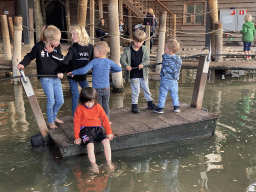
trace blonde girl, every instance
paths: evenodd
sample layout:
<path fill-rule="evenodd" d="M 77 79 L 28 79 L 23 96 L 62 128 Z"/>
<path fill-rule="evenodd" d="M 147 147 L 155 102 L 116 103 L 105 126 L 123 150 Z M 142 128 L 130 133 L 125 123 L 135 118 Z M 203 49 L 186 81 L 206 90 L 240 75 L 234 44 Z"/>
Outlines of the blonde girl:
<path fill-rule="evenodd" d="M 32 60 L 36 58 L 37 71 L 38 75 L 46 75 L 39 78 L 43 89 L 47 97 L 47 113 L 48 123 L 49 127 L 53 129 L 57 127 L 55 123 L 63 123 L 63 121 L 57 118 L 57 114 L 60 108 L 64 102 L 62 87 L 60 79 L 62 79 L 64 70 L 60 65 L 60 63 L 63 59 L 60 48 L 60 43 L 61 33 L 59 29 L 53 25 L 49 25 L 44 27 L 41 37 L 39 42 L 35 44 L 30 53 L 27 54 L 17 67 L 18 70 L 23 69 L 28 65 L 29 65 Z M 57 75 L 57 77 L 52 77 L 52 75 Z M 49 75 L 49 77 L 46 76 Z"/>
<path fill-rule="evenodd" d="M 86 66 L 93 58 L 93 54 L 94 50 L 93 45 L 89 44 L 90 43 L 90 39 L 88 34 L 85 29 L 85 28 L 80 25 L 76 25 L 70 27 L 69 31 L 72 38 L 73 43 L 70 47 L 68 52 L 63 62 L 67 67 L 67 72 L 71 72 L 72 71 Z M 78 104 L 79 95 L 78 84 L 79 84 L 81 88 L 88 87 L 89 85 L 87 81 L 86 73 L 82 75 L 80 75 L 73 77 L 68 77 L 69 82 L 72 95 L 72 113 L 73 117 Z"/>

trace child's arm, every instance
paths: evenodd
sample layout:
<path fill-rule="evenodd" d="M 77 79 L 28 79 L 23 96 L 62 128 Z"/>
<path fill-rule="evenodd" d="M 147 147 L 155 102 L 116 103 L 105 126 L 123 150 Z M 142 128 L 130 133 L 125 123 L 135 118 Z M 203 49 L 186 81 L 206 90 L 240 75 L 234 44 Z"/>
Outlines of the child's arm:
<path fill-rule="evenodd" d="M 93 61 L 89 62 L 86 66 L 75 70 L 67 74 L 77 75 L 81 75 L 86 74 L 89 70 L 93 68 L 94 64 L 94 61 L 96 60 L 91 60 Z"/>
<path fill-rule="evenodd" d="M 120 62 L 122 66 L 123 67 L 127 70 L 130 71 L 133 69 L 131 67 L 128 63 L 128 56 L 126 52 L 125 51 L 124 49 L 124 53 L 121 55 Z"/>
<path fill-rule="evenodd" d="M 122 68 L 111 60 L 110 59 L 111 68 L 111 70 L 110 68 L 111 73 L 121 72 L 122 70 Z"/>
<path fill-rule="evenodd" d="M 80 144 L 82 140 L 81 141 L 80 134 L 80 125 L 81 127 L 80 123 L 81 119 L 80 121 L 81 117 L 79 116 L 81 116 L 79 110 L 80 112 L 79 107 L 79 105 L 75 112 L 74 117 L 74 139 L 75 137 L 74 143 L 76 144 Z"/>
<path fill-rule="evenodd" d="M 30 53 L 27 53 L 27 54 L 23 59 L 18 65 L 18 67 L 17 65 L 18 70 L 23 69 L 28 65 L 29 65 L 32 60 L 35 59 L 39 51 L 37 44 L 35 45 L 34 45 Z"/>
<path fill-rule="evenodd" d="M 103 127 L 104 127 L 106 131 L 106 135 L 108 136 L 109 140 L 111 140 L 115 137 L 114 136 L 112 132 L 112 130 L 110 126 L 109 119 L 104 110 L 100 104 L 98 104 L 99 109 L 100 113 L 100 117 L 102 121 L 103 125 Z"/>
<path fill-rule="evenodd" d="M 58 47 L 57 47 L 51 52 L 48 51 L 52 57 L 54 59 L 59 60 L 57 61 L 61 62 L 64 60 L 64 56 L 63 56 L 59 45 Z"/>

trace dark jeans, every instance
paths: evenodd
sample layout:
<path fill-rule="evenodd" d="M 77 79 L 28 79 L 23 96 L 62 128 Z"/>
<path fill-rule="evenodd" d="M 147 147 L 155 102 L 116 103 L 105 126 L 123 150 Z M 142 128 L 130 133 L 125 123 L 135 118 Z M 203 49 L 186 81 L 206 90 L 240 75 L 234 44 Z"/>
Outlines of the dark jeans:
<path fill-rule="evenodd" d="M 96 88 L 96 89 L 98 96 L 98 102 L 103 108 L 108 117 L 109 117 L 109 105 L 110 91 L 110 87 L 106 87 L 108 88 Z"/>
<path fill-rule="evenodd" d="M 105 32 L 101 31 L 97 29 L 96 30 L 96 34 L 97 38 L 102 37 L 101 40 L 102 42 L 103 40 L 103 36 L 105 36 Z"/>
<path fill-rule="evenodd" d="M 150 40 L 150 51 L 152 51 L 153 41 L 153 36 Z M 153 34 L 153 32 L 150 32 L 150 38 Z"/>

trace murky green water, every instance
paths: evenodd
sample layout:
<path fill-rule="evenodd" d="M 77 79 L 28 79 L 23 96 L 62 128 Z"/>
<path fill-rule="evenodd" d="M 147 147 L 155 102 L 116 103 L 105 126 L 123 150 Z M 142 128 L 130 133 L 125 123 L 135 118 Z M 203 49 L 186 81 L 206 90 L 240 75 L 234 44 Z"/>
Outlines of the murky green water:
<path fill-rule="evenodd" d="M 165 144 L 138 148 L 130 150 L 113 151 L 113 160 L 117 167 L 116 171 L 112 174 L 106 173 L 104 165 L 104 155 L 98 153 L 96 157 L 101 167 L 102 173 L 98 175 L 89 174 L 89 163 L 86 155 L 77 156 L 63 159 L 56 155 L 56 148 L 31 148 L 30 137 L 38 132 L 31 109 L 22 87 L 13 85 L 11 80 L 5 81 L 0 81 L 0 141 L 1 145 L 0 152 L 0 192 L 15 192 L 36 191 L 53 192 L 106 191 L 121 192 L 132 191 L 136 192 L 147 191 L 153 192 L 158 191 L 170 192 L 175 191 L 185 192 L 189 191 L 234 192 L 245 191 L 252 184 L 256 182 L 256 158 L 255 133 L 256 123 L 255 118 L 256 106 L 254 105 L 256 101 L 255 96 L 256 83 L 255 72 L 239 71 L 233 73 L 233 77 L 227 77 L 223 79 L 221 75 L 212 76 L 206 87 L 203 106 L 210 111 L 220 115 L 215 137 L 173 144 Z M 183 79 L 179 84 L 180 88 L 179 94 L 181 102 L 190 104 L 195 76 L 195 70 L 187 70 Z M 111 94 L 110 105 L 111 109 L 121 106 L 130 106 L 131 98 L 130 86 L 126 86 L 124 94 Z M 65 78 L 63 84 L 65 103 L 58 116 L 66 116 L 71 114 L 71 97 L 68 82 Z M 46 117 L 46 99 L 38 78 L 31 79 L 37 97 L 44 115 Z M 157 102 L 159 82 L 150 81 L 150 88 L 155 101 Z M 27 69 L 26 74 L 35 73 L 35 69 Z M 139 102 L 145 102 L 142 93 Z"/>

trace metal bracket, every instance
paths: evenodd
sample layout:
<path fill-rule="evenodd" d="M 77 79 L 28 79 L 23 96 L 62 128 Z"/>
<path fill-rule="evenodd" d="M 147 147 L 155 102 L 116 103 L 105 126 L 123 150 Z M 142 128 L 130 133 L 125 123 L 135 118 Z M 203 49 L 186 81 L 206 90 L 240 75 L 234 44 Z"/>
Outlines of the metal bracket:
<path fill-rule="evenodd" d="M 21 81 L 22 83 L 27 96 L 27 97 L 31 97 L 31 96 L 35 95 L 31 84 L 29 79 L 26 75 L 25 77 L 25 74 L 23 70 L 20 70 L 21 77 Z"/>
<path fill-rule="evenodd" d="M 203 73 L 208 73 L 209 69 L 210 62 L 211 58 L 211 48 L 209 47 L 204 47 L 202 50 L 201 54 L 203 54 L 203 51 L 207 49 L 209 50 L 209 52 L 207 56 L 206 55 L 204 65 L 203 69 Z"/>

